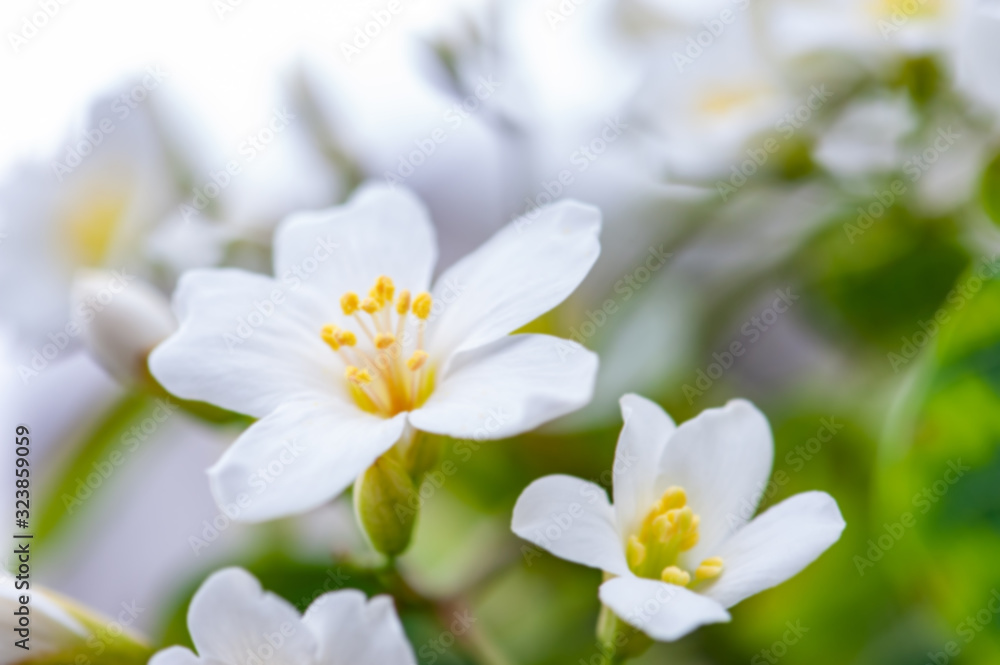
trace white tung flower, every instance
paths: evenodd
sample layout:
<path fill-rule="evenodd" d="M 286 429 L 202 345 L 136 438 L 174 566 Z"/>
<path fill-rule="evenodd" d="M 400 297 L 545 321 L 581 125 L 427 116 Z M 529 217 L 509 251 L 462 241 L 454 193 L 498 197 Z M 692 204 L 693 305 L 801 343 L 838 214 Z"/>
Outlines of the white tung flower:
<path fill-rule="evenodd" d="M 766 418 L 750 403 L 737 399 L 718 409 L 710 409 L 678 427 L 659 406 L 636 395 L 625 395 L 621 401 L 624 424 L 617 446 L 613 475 L 613 506 L 600 486 L 565 475 L 542 477 L 525 489 L 514 508 L 513 532 L 562 558 L 605 571 L 609 578 L 600 586 L 600 600 L 622 619 L 657 640 L 674 641 L 703 624 L 729 621 L 727 609 L 746 598 L 795 576 L 837 540 L 846 525 L 833 498 L 822 492 L 806 492 L 792 497 L 750 520 L 768 480 L 773 460 L 773 440 Z"/>
<path fill-rule="evenodd" d="M 176 646 L 160 651 L 148 662 L 153 665 L 417 665 L 389 596 L 380 596 L 368 601 L 362 592 L 353 589 L 329 592 L 316 599 L 302 616 L 288 601 L 268 592 L 264 592 L 256 579 L 246 571 L 238 568 L 228 568 L 215 573 L 206 580 L 192 599 L 187 616 L 188 628 L 198 655 L 187 648 Z"/>
<path fill-rule="evenodd" d="M 313 509 L 336 496 L 397 442 L 406 447 L 416 431 L 461 438 L 498 439 L 521 433 L 582 406 L 591 398 L 598 358 L 573 342 L 539 334 L 508 335 L 562 302 L 585 277 L 599 254 L 600 211 L 574 202 L 562 202 L 542 210 L 533 220 L 517 219 L 477 250 L 444 271 L 432 289 L 430 281 L 436 258 L 434 231 L 423 206 L 408 191 L 366 187 L 345 206 L 291 217 L 276 230 L 273 278 L 234 269 L 192 271 L 182 276 L 173 300 L 181 328 L 150 355 L 150 370 L 163 386 L 182 398 L 200 400 L 259 418 L 209 471 L 214 495 L 221 505 L 250 503 L 239 515 L 245 521 L 263 520 Z"/>

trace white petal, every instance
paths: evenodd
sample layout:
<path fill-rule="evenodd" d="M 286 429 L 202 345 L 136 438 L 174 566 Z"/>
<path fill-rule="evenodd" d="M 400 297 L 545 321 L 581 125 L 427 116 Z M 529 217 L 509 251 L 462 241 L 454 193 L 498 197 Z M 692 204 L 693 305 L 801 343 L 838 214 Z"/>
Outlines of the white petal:
<path fill-rule="evenodd" d="M 227 568 L 213 574 L 203 584 L 191 601 L 187 619 L 192 640 L 201 657 L 232 665 L 248 662 L 256 657 L 274 664 L 288 665 L 314 662 L 317 646 L 316 639 L 302 624 L 299 614 L 291 604 L 274 594 L 263 591 L 258 581 L 245 570 L 238 568 Z M 272 656 L 265 660 L 269 648 Z"/>
<path fill-rule="evenodd" d="M 661 457 L 676 427 L 669 415 L 657 404 L 638 395 L 628 394 L 619 399 L 624 423 L 617 443 L 613 472 L 613 493 L 617 522 L 625 537 L 637 530 L 639 524 L 658 498 L 655 493 L 655 485 Z"/>
<path fill-rule="evenodd" d="M 284 402 L 297 399 L 312 399 L 345 393 L 342 363 L 321 339 L 320 332 L 331 306 L 312 299 L 305 289 L 294 290 L 268 277 L 235 269 L 190 271 L 181 278 L 174 296 L 174 309 L 180 321 L 180 329 L 154 350 L 149 361 L 151 373 L 167 390 L 182 398 L 208 402 L 224 408 L 262 418 Z"/>
<path fill-rule="evenodd" d="M 552 475 L 535 480 L 522 492 L 514 508 L 511 528 L 515 534 L 561 558 L 583 565 L 620 575 L 629 573 L 623 545 L 615 523 L 614 513 L 603 488 L 593 483 L 565 475 Z"/>
<path fill-rule="evenodd" d="M 506 337 L 487 346 L 467 352 L 456 359 L 424 405 L 410 414 L 410 422 L 418 429 L 459 438 L 498 439 L 522 433 L 582 407 L 591 400 L 598 364 L 597 356 L 574 342 L 545 335 L 524 334 Z"/>
<path fill-rule="evenodd" d="M 59 603 L 59 599 L 45 590 L 35 588 L 31 594 L 30 602 L 31 622 L 30 646 L 32 650 L 42 654 L 65 652 L 82 649 L 86 640 L 91 636 L 88 629 Z M 5 574 L 0 582 L 0 610 L 5 618 L 14 616 L 21 606 L 20 598 L 25 592 L 15 588 L 15 579 Z M 24 650 L 14 645 L 14 639 L 0 643 L 0 663 L 15 663 L 24 660 Z M 5 622 L 5 626 L 13 629 L 12 623 Z"/>
<path fill-rule="evenodd" d="M 687 554 L 694 563 L 715 555 L 714 548 L 729 535 L 748 522 L 753 515 L 772 468 L 774 449 L 770 427 L 764 415 L 746 400 L 732 400 L 723 408 L 708 409 L 677 428 L 661 458 L 660 475 L 657 482 L 657 491 L 661 492 L 671 485 L 682 486 L 687 493 L 689 506 L 701 517 L 699 544 Z"/>
<path fill-rule="evenodd" d="M 398 441 L 405 426 L 405 413 L 390 419 L 383 419 L 337 402 L 288 402 L 246 430 L 209 471 L 212 492 L 221 507 L 236 506 L 239 521 L 254 522 L 300 513 L 317 507 L 336 497 L 382 454 Z"/>
<path fill-rule="evenodd" d="M 174 646 L 162 650 L 153 655 L 147 665 L 205 665 L 205 662 L 187 648 L 179 646 Z"/>
<path fill-rule="evenodd" d="M 610 608 L 622 619 L 658 641 L 674 641 L 703 625 L 730 621 L 730 615 L 718 602 L 685 588 L 655 580 L 640 578 L 630 574 L 606 581 L 600 586 L 599 593 L 601 601 Z"/>
<path fill-rule="evenodd" d="M 728 608 L 752 595 L 781 583 L 797 574 L 837 541 L 846 525 L 834 498 L 823 492 L 814 491 L 795 495 L 767 510 L 722 544 L 714 554 L 724 559 L 724 572 L 704 593 Z"/>
<path fill-rule="evenodd" d="M 491 342 L 523 326 L 562 302 L 574 291 L 588 273 L 599 254 L 600 210 L 572 201 L 564 201 L 541 209 L 535 219 L 520 218 L 502 229 L 481 247 L 452 266 L 437 281 L 434 288 L 435 313 L 431 326 L 433 355 L 446 359 L 448 353 L 474 348 Z"/>
<path fill-rule="evenodd" d="M 434 230 L 424 205 L 409 190 L 369 184 L 359 190 L 347 204 L 321 211 L 298 213 L 286 219 L 276 231 L 274 242 L 275 277 L 279 280 L 303 279 L 310 288 L 327 295 L 335 302 L 347 291 L 354 291 L 364 298 L 379 276 L 386 275 L 393 279 L 397 290 L 409 289 L 415 293 L 428 290 L 437 254 Z"/>
<path fill-rule="evenodd" d="M 391 598 L 387 596 L 378 596 L 367 602 L 363 592 L 351 589 L 326 593 L 315 600 L 306 612 L 303 621 L 316 637 L 319 643 L 318 660 L 319 665 L 332 665 L 336 663 L 349 663 L 353 665 L 416 665 L 415 657 L 397 615 Z"/>

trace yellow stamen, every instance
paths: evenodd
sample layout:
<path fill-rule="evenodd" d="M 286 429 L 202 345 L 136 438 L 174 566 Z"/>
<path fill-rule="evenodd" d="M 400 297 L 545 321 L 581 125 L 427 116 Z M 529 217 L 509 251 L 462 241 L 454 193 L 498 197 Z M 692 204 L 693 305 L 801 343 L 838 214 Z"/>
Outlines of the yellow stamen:
<path fill-rule="evenodd" d="M 430 294 L 426 292 L 422 292 L 415 297 L 413 301 L 412 308 L 413 313 L 418 319 L 425 320 L 428 318 L 431 312 L 433 302 Z"/>
<path fill-rule="evenodd" d="M 341 345 L 351 347 L 355 346 L 357 341 L 354 333 L 347 330 L 341 330 L 336 333 L 336 339 Z"/>
<path fill-rule="evenodd" d="M 358 310 L 360 303 L 359 296 L 353 292 L 347 292 L 341 297 L 340 302 L 344 314 L 349 316 Z"/>
<path fill-rule="evenodd" d="M 407 361 L 407 367 L 412 371 L 417 371 L 424 365 L 428 357 L 428 352 L 421 350 L 416 350 Z"/>
<path fill-rule="evenodd" d="M 719 576 L 723 569 L 723 559 L 720 557 L 712 557 L 703 561 L 698 567 L 695 572 L 695 579 L 699 581 L 713 579 Z"/>
<path fill-rule="evenodd" d="M 409 290 L 401 290 L 396 306 L 396 311 L 401 317 L 406 315 L 409 309 L 411 302 L 411 295 Z"/>
<path fill-rule="evenodd" d="M 635 568 L 641 565 L 645 561 L 647 554 L 646 548 L 642 543 L 637 536 L 633 535 L 629 538 L 626 548 L 626 554 L 627 562 L 630 568 Z"/>
<path fill-rule="evenodd" d="M 681 586 L 687 586 L 690 582 L 691 579 L 690 574 L 674 565 L 671 565 L 664 568 L 661 574 L 661 580 L 666 583 Z"/>
<path fill-rule="evenodd" d="M 336 326 L 327 324 L 321 330 L 321 336 L 324 342 L 325 342 L 335 351 L 339 350 L 341 344 L 338 338 L 338 334 L 339 330 Z"/>
<path fill-rule="evenodd" d="M 396 340 L 394 335 L 387 333 L 380 333 L 375 334 L 375 345 L 378 350 L 385 350 L 394 344 Z"/>
<path fill-rule="evenodd" d="M 659 507 L 661 511 L 665 512 L 672 509 L 681 508 L 687 505 L 687 500 L 686 493 L 683 488 L 675 486 L 671 486 L 664 492 L 659 501 Z"/>
<path fill-rule="evenodd" d="M 345 371 L 345 375 L 348 381 L 357 385 L 364 385 L 370 383 L 372 379 L 370 372 L 366 369 L 361 369 L 355 366 L 348 366 Z"/>
<path fill-rule="evenodd" d="M 370 296 L 381 304 L 384 304 L 392 301 L 394 293 L 394 282 L 387 276 L 383 275 L 378 277 L 374 286 L 370 292 Z"/>
<path fill-rule="evenodd" d="M 362 310 L 370 314 L 378 312 L 381 307 L 380 303 L 373 298 L 369 297 L 362 301 L 360 306 Z"/>

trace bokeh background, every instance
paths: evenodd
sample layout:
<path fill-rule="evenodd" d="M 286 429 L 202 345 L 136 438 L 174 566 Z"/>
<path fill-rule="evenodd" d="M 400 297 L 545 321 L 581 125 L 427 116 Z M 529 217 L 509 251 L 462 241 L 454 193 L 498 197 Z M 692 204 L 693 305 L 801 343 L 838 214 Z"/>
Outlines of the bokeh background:
<path fill-rule="evenodd" d="M 622 392 L 636 391 L 660 402 L 678 422 L 741 395 L 768 414 L 776 439 L 775 467 L 765 506 L 802 490 L 823 489 L 837 498 L 848 525 L 841 540 L 801 575 L 734 608 L 732 624 L 711 626 L 647 653 L 640 663 L 847 663 L 851 664 L 1000 663 L 1000 621 L 989 607 L 1000 591 L 1000 7 L 986 0 L 583 0 L 284 2 L 261 0 L 180 0 L 169 3 L 8 0 L 0 11 L 0 71 L 5 103 L 0 106 L 0 413 L 5 432 L 27 422 L 35 445 L 36 580 L 112 616 L 132 602 L 142 609 L 137 624 L 155 646 L 188 642 L 183 616 L 190 596 L 207 574 L 223 565 L 242 564 L 299 607 L 338 585 L 385 591 L 351 513 L 349 498 L 303 517 L 255 526 L 232 524 L 211 499 L 204 471 L 248 423 L 214 411 L 177 410 L 157 420 L 158 395 L 141 387 L 141 368 L 115 357 L 136 346 L 127 324 L 95 342 L 67 332 L 82 270 L 98 268 L 134 274 L 165 302 L 182 271 L 198 266 L 238 266 L 268 272 L 271 230 L 289 212 L 340 204 L 365 180 L 387 181 L 416 190 L 435 218 L 445 267 L 509 221 L 553 199 L 573 197 L 601 207 L 605 221 L 600 262 L 571 301 L 528 327 L 579 340 L 602 356 L 594 404 L 533 434 L 498 443 L 447 442 L 446 464 L 425 484 L 416 544 L 400 563 L 413 588 L 442 601 L 434 609 L 404 595 L 396 600 L 421 664 L 485 662 L 534 665 L 596 662 L 597 572 L 527 550 L 508 528 L 514 500 L 531 479 L 558 471 L 609 484 Z M 474 630 L 454 633 L 452 610 L 475 618 Z"/>

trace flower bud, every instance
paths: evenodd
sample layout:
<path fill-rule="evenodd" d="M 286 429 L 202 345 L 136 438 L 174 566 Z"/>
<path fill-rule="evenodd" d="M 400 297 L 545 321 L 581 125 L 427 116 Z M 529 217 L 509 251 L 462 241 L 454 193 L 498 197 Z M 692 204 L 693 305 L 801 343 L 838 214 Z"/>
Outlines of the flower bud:
<path fill-rule="evenodd" d="M 82 270 L 74 278 L 71 294 L 73 323 L 78 327 L 85 345 L 93 357 L 113 376 L 125 384 L 149 380 L 146 360 L 151 350 L 176 330 L 177 325 L 168 301 L 158 290 L 124 271 Z"/>
<path fill-rule="evenodd" d="M 417 495 L 412 479 L 394 451 L 390 451 L 382 456 L 357 479 L 354 490 L 354 504 L 358 519 L 374 549 L 390 557 L 400 554 L 408 547 L 416 521 L 419 504 L 412 500 Z"/>

